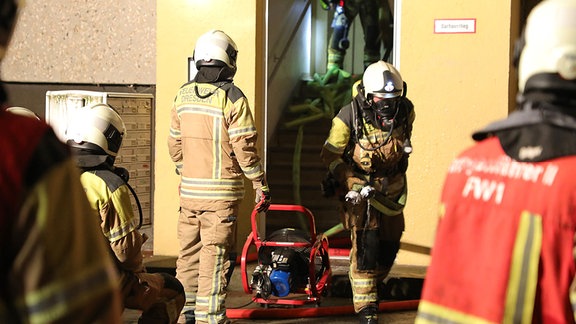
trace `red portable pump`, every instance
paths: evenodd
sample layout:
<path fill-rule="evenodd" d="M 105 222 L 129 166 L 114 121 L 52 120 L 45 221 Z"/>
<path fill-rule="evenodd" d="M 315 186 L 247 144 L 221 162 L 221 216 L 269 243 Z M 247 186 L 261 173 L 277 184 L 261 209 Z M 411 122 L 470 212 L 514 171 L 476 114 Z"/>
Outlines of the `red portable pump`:
<path fill-rule="evenodd" d="M 331 276 L 331 270 L 328 252 L 328 238 L 323 235 L 317 235 L 313 214 L 305 207 L 298 205 L 290 205 L 272 204 L 266 214 L 253 210 L 251 217 L 251 232 L 248 236 L 243 248 L 240 261 L 241 265 L 243 289 L 248 294 L 254 294 L 253 301 L 259 303 L 265 307 L 271 304 L 288 305 L 301 305 L 312 303 L 320 304 L 320 299 L 328 287 Z M 275 231 L 263 238 L 258 229 L 259 215 L 276 215 L 275 211 L 298 213 L 304 215 L 308 221 L 308 230 L 291 227 L 284 228 Z M 257 249 L 258 263 L 249 281 L 247 270 L 247 254 L 253 245 Z"/>

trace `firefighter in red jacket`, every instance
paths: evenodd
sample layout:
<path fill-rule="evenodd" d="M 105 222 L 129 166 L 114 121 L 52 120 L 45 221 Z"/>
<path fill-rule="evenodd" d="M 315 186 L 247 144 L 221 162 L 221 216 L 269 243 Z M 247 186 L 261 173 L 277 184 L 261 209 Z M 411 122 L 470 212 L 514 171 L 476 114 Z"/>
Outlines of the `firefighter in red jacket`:
<path fill-rule="evenodd" d="M 574 323 L 576 311 L 575 251 L 576 213 L 576 0 L 543 0 L 530 13 L 522 40 L 518 43 L 519 95 L 518 109 L 503 120 L 492 123 L 472 136 L 478 143 L 460 154 L 450 165 L 442 193 L 439 225 L 416 319 L 416 323 Z"/>
<path fill-rule="evenodd" d="M 114 264 L 95 218 L 90 217 L 91 211 L 79 179 L 80 175 L 65 144 L 61 143 L 48 125 L 30 112 L 22 114 L 25 110 L 21 108 L 8 110 L 8 97 L 0 83 L 0 198 L 0 323 L 121 323 L 120 297 Z M 0 62 L 6 51 L 18 13 L 18 0 L 0 0 Z"/>
<path fill-rule="evenodd" d="M 109 105 L 100 103 L 87 106 L 78 110 L 66 132 L 67 142 L 72 149 L 78 165 L 83 172 L 80 179 L 92 208 L 91 216 L 99 220 L 102 232 L 108 241 L 110 253 L 115 256 L 116 265 L 119 275 L 124 307 L 143 311 L 138 323 L 176 323 L 180 312 L 184 305 L 184 289 L 177 279 L 167 273 L 148 273 L 143 265 L 142 246 L 146 239 L 138 230 L 138 220 L 135 216 L 131 204 L 127 170 L 113 165 L 126 132 L 125 125 L 117 111 Z"/>
<path fill-rule="evenodd" d="M 332 122 L 330 133 L 321 151 L 321 157 L 333 180 L 326 183 L 337 183 L 336 194 L 341 202 L 341 211 L 344 227 L 351 231 L 352 249 L 349 256 L 351 261 L 349 275 L 352 286 L 354 307 L 360 318 L 361 323 L 378 323 L 378 289 L 384 279 L 389 273 L 397 254 L 404 228 L 404 219 L 403 210 L 406 202 L 407 192 L 406 172 L 408 165 L 408 157 L 411 150 L 410 141 L 412 126 L 415 116 L 413 104 L 406 96 L 406 87 L 399 72 L 390 63 L 378 61 L 367 68 L 351 103 L 342 108 Z"/>

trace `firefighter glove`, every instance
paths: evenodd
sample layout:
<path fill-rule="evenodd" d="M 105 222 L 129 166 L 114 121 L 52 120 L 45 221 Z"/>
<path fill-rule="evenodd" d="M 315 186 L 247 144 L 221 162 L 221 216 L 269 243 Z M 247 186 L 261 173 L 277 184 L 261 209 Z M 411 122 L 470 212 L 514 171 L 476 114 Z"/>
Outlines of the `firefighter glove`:
<path fill-rule="evenodd" d="M 350 203 L 354 205 L 358 205 L 361 201 L 369 199 L 373 197 L 375 192 L 375 188 L 371 186 L 365 186 L 358 190 L 351 190 L 346 194 L 345 198 L 346 202 Z"/>
<path fill-rule="evenodd" d="M 271 200 L 270 192 L 268 186 L 262 186 L 256 190 L 256 204 L 255 209 L 259 212 L 266 212 L 270 206 Z"/>
<path fill-rule="evenodd" d="M 362 198 L 359 192 L 352 190 L 348 192 L 345 197 L 346 202 L 351 203 L 349 204 L 357 205 L 361 202 Z"/>
<path fill-rule="evenodd" d="M 360 191 L 360 195 L 362 199 L 368 199 L 374 196 L 375 192 L 375 188 L 371 186 L 364 186 Z"/>

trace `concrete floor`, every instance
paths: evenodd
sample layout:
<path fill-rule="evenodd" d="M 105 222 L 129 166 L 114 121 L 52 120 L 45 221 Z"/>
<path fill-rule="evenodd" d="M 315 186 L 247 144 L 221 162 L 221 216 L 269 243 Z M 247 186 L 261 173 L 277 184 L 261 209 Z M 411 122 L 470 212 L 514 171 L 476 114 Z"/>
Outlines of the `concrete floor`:
<path fill-rule="evenodd" d="M 342 258 L 331 260 L 331 266 L 333 274 L 333 279 L 330 288 L 326 290 L 326 296 L 320 296 L 320 305 L 310 304 L 299 306 L 287 306 L 263 305 L 253 302 L 252 296 L 244 292 L 242 277 L 250 278 L 255 264 L 248 264 L 246 274 L 242 273 L 239 265 L 235 268 L 229 288 L 226 303 L 230 319 L 234 324 L 255 323 L 298 323 L 302 324 L 311 323 L 357 323 L 358 319 L 353 312 L 350 286 L 347 277 L 347 260 Z M 381 302 L 379 317 L 379 323 L 393 323 L 404 324 L 413 323 L 416 315 L 416 309 L 422 281 L 426 269 L 415 267 L 394 266 L 389 278 L 395 278 L 387 281 L 387 286 L 393 286 L 396 293 L 390 290 L 383 292 L 384 298 L 391 298 Z M 174 272 L 175 258 L 158 256 L 146 258 L 146 263 L 149 271 L 165 271 L 169 273 Z M 139 315 L 138 311 L 126 310 L 123 317 L 125 323 L 136 324 Z"/>

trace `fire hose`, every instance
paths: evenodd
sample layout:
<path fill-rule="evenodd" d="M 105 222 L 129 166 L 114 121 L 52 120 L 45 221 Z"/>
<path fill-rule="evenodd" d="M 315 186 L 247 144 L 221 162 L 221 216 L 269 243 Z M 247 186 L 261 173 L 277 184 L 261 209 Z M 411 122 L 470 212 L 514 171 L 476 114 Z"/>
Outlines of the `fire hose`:
<path fill-rule="evenodd" d="M 285 319 L 290 318 L 314 317 L 345 315 L 351 315 L 355 314 L 354 309 L 352 305 L 344 305 L 342 306 L 331 306 L 295 309 L 296 308 L 282 309 L 278 308 L 270 309 L 262 309 L 258 308 L 250 309 L 227 309 L 226 313 L 228 318 L 234 319 L 279 318 Z M 418 306 L 419 300 L 409 300 L 405 301 L 401 301 L 379 302 L 379 312 L 386 312 L 408 310 L 416 310 Z"/>

